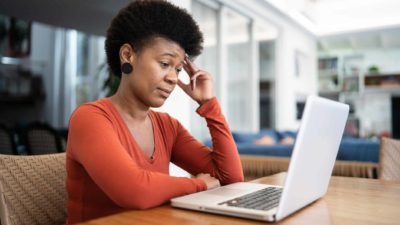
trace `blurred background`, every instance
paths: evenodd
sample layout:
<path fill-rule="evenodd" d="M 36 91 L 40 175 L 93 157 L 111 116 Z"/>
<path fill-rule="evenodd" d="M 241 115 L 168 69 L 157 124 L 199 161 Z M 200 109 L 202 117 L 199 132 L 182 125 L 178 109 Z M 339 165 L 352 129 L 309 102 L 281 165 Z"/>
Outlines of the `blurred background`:
<path fill-rule="evenodd" d="M 287 130 L 295 131 L 299 125 L 306 97 L 311 94 L 322 96 L 349 104 L 351 109 L 345 135 L 366 139 L 378 139 L 383 136 L 400 137 L 400 13 L 400 1 L 396 0 L 180 0 L 170 1 L 184 8 L 194 16 L 204 34 L 205 40 L 203 54 L 194 61 L 214 76 L 215 91 L 232 130 L 240 132 L 257 132 L 262 129 Z M 126 0 L 1 0 L 0 8 L 0 123 L 17 133 L 33 122 L 45 123 L 53 128 L 65 139 L 70 115 L 76 107 L 83 103 L 105 97 L 115 89 L 115 80 L 109 78 L 108 68 L 105 63 L 104 36 L 109 23 L 121 7 L 130 2 Z M 162 108 L 156 110 L 165 111 L 177 118 L 200 140 L 204 141 L 210 138 L 204 121 L 193 111 L 198 107 L 178 87 Z"/>

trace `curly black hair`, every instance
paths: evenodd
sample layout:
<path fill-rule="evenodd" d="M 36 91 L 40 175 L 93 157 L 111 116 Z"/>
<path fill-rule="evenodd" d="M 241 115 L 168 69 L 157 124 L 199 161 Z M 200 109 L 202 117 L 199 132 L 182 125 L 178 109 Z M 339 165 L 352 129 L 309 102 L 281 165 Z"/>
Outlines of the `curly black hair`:
<path fill-rule="evenodd" d="M 119 50 L 123 44 L 128 43 L 134 46 L 134 52 L 139 53 L 154 37 L 162 37 L 175 42 L 181 46 L 190 57 L 197 56 L 200 54 L 203 48 L 203 36 L 197 24 L 192 17 L 187 11 L 176 6 L 166 1 L 160 0 L 136 0 L 120 10 L 116 17 L 112 21 L 107 31 L 107 36 L 105 42 L 105 49 L 107 58 L 107 62 L 113 74 L 121 78 L 120 60 L 119 57 Z"/>

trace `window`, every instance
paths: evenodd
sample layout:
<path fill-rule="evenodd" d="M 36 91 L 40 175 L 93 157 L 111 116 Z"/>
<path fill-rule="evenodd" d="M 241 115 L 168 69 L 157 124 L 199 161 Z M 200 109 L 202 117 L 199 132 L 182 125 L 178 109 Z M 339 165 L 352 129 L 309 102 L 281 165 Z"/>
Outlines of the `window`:
<path fill-rule="evenodd" d="M 218 89 L 220 86 L 218 82 L 218 59 L 217 38 L 218 40 L 217 31 L 217 19 L 218 13 L 217 9 L 211 7 L 207 5 L 201 3 L 197 1 L 192 1 L 192 14 L 196 21 L 197 21 L 201 31 L 203 32 L 204 38 L 204 48 L 202 54 L 194 61 L 197 65 L 208 72 L 213 76 L 214 86 L 214 93 L 218 93 Z M 191 116 L 191 132 L 194 136 L 200 140 L 204 140 L 210 137 L 209 132 L 204 119 L 197 115 L 194 112 Z M 198 106 L 197 102 L 191 104 L 192 111 L 195 111 Z"/>
<path fill-rule="evenodd" d="M 86 34 L 81 32 L 77 32 L 77 62 L 76 60 L 77 69 L 76 102 L 77 105 L 90 101 L 93 101 L 103 96 L 103 82 L 107 75 L 107 72 L 102 65 L 105 63 L 104 42 L 104 37 L 100 37 Z"/>
<path fill-rule="evenodd" d="M 192 3 L 192 13 L 195 19 L 198 23 L 205 37 L 204 49 L 203 54 L 194 62 L 212 74 L 214 82 L 214 93 L 218 98 L 230 127 L 234 131 L 254 131 L 260 127 L 260 94 L 259 90 L 260 82 L 260 76 L 269 81 L 267 93 L 268 101 L 263 110 L 268 112 L 266 122 L 267 127 L 273 125 L 271 121 L 274 119 L 273 109 L 273 99 L 275 72 L 275 45 L 274 41 L 278 35 L 278 31 L 275 26 L 259 18 L 255 18 L 240 11 L 240 9 L 230 7 L 228 3 L 222 3 L 217 1 L 207 0 L 194 0 Z M 203 119 L 196 115 L 191 118 L 191 132 L 197 139 L 204 140 L 209 138 L 208 130 Z M 198 106 L 193 104 L 193 110 Z"/>
<path fill-rule="evenodd" d="M 249 101 L 249 96 L 245 93 L 249 93 L 251 90 L 250 61 L 251 57 L 250 44 L 250 40 L 249 19 L 239 14 L 229 10 L 225 10 L 223 16 L 225 17 L 226 25 L 224 38 L 223 41 L 226 45 L 227 55 L 227 72 L 226 76 L 228 93 L 227 96 L 227 111 L 225 112 L 227 115 L 228 121 L 232 130 L 246 131 L 251 129 L 252 120 L 251 109 L 252 111 L 251 101 Z"/>

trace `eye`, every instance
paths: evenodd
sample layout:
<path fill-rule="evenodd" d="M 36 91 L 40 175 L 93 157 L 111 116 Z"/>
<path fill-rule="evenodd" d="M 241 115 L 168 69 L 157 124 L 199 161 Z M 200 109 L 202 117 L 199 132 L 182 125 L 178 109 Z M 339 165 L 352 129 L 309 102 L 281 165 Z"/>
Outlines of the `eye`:
<path fill-rule="evenodd" d="M 168 68 L 169 66 L 169 64 L 168 63 L 160 62 L 160 66 L 163 68 Z"/>
<path fill-rule="evenodd" d="M 182 71 L 182 68 L 179 68 L 177 69 L 176 70 L 178 74 Z"/>

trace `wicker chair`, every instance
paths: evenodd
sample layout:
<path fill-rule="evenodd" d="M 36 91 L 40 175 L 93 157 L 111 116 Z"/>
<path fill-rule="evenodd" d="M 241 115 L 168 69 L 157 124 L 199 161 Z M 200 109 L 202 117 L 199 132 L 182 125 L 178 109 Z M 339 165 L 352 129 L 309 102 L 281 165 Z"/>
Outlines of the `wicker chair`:
<path fill-rule="evenodd" d="M 61 224 L 65 224 L 66 220 L 66 193 L 65 182 L 66 176 L 65 161 L 66 157 L 65 153 L 54 154 L 33 156 L 22 156 L 0 155 L 0 215 L 2 225 L 30 225 L 39 224 L 44 225 Z"/>
<path fill-rule="evenodd" d="M 400 140 L 398 140 L 387 138 L 386 139 L 385 137 L 381 139 L 380 155 L 379 168 L 379 179 L 388 180 L 395 180 L 400 181 Z"/>
<path fill-rule="evenodd" d="M 24 141 L 25 139 L 28 154 L 33 155 L 47 154 L 54 153 L 59 153 L 64 152 L 60 135 L 50 126 L 46 124 L 36 122 L 29 125 L 26 129 L 24 133 Z"/>
<path fill-rule="evenodd" d="M 6 154 L 10 155 L 17 154 L 16 146 L 15 141 L 14 141 L 12 132 L 4 125 L 0 124 L 0 154 Z"/>

